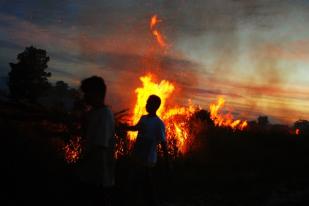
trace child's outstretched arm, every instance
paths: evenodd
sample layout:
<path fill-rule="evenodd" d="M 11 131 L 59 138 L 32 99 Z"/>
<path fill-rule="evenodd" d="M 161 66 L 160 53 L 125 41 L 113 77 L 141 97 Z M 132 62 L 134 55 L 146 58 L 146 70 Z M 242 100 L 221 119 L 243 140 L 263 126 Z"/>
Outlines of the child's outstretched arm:
<path fill-rule="evenodd" d="M 126 125 L 124 128 L 125 130 L 130 131 L 138 131 L 138 127 L 139 129 L 138 124 L 131 126 L 130 125 Z"/>
<path fill-rule="evenodd" d="M 140 121 L 135 125 L 121 124 L 120 128 L 126 131 L 138 131 L 140 127 Z"/>

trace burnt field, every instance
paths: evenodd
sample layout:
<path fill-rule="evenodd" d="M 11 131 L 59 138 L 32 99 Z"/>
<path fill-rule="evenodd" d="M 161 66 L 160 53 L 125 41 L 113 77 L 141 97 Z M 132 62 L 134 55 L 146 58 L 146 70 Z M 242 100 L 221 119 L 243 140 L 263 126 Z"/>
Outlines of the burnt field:
<path fill-rule="evenodd" d="M 203 128 L 197 133 L 191 151 L 185 154 L 173 157 L 171 170 L 168 174 L 160 160 L 156 169 L 157 177 L 157 189 L 162 205 L 309 205 L 309 138 L 304 135 L 297 135 L 270 130 L 258 129 L 249 129 L 242 131 L 234 131 L 229 129 L 214 126 L 210 127 L 202 121 Z M 65 160 L 64 147 L 70 140 L 71 128 L 75 128 L 74 118 L 65 113 L 57 113 L 38 108 L 35 109 L 29 106 L 13 104 L 1 104 L 0 121 L 1 137 L 2 165 L 4 172 L 3 181 L 4 201 L 11 205 L 33 204 L 38 205 L 53 205 L 57 204 L 76 205 L 85 205 L 82 197 L 85 190 L 78 182 L 74 176 L 74 170 L 77 164 L 68 164 Z M 114 205 L 124 205 L 126 196 L 124 189 L 129 167 L 127 156 L 122 156 L 117 160 L 116 171 L 117 182 L 114 194 Z"/>

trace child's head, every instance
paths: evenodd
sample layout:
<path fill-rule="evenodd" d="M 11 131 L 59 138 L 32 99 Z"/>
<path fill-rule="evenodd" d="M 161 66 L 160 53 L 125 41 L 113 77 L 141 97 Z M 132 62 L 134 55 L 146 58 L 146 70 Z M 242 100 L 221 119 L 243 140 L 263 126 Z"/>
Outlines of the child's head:
<path fill-rule="evenodd" d="M 82 80 L 80 88 L 84 94 L 84 99 L 86 102 L 88 104 L 92 106 L 99 106 L 103 104 L 104 104 L 104 102 L 106 91 L 106 86 L 103 78 L 97 76 L 93 76 Z"/>
<path fill-rule="evenodd" d="M 147 101 L 146 107 L 146 111 L 150 114 L 156 114 L 156 112 L 160 106 L 161 102 L 161 100 L 159 96 L 155 95 L 150 95 Z"/>

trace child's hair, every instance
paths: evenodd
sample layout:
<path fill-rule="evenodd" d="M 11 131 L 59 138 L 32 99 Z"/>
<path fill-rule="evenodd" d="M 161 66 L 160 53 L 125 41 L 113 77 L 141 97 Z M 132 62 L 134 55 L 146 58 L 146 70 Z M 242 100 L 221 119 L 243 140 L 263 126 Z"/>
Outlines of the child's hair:
<path fill-rule="evenodd" d="M 106 93 L 106 86 L 103 78 L 96 76 L 92 76 L 83 80 L 82 80 L 80 88 L 84 93 L 95 93 L 99 94 L 102 98 L 104 98 Z"/>
<path fill-rule="evenodd" d="M 160 107 L 161 101 L 160 97 L 156 95 L 151 95 L 148 97 L 147 104 L 150 108 L 151 110 L 155 111 Z"/>

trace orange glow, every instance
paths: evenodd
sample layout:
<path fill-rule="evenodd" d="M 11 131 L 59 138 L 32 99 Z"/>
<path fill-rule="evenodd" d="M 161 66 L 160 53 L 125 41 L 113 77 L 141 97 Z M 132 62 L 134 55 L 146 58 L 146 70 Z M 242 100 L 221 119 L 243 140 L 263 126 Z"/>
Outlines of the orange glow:
<path fill-rule="evenodd" d="M 239 130 L 243 130 L 248 126 L 247 121 L 239 120 L 235 120 L 234 121 L 233 116 L 231 113 L 223 114 L 220 113 L 220 109 L 224 106 L 225 102 L 224 98 L 220 97 L 219 97 L 216 103 L 211 104 L 209 108 L 210 110 L 211 118 L 214 122 L 216 126 L 229 127 L 233 129 L 234 130 L 238 129 Z"/>
<path fill-rule="evenodd" d="M 150 28 L 152 31 L 154 27 L 157 23 L 158 24 L 159 21 L 157 15 L 155 15 L 151 17 L 150 24 Z"/>
<path fill-rule="evenodd" d="M 296 135 L 300 135 L 300 129 L 296 129 L 295 132 Z"/>
<path fill-rule="evenodd" d="M 151 32 L 155 38 L 157 42 L 160 46 L 162 48 L 166 48 L 167 46 L 167 45 L 166 41 L 165 41 L 163 36 L 160 31 L 156 28 L 158 24 L 161 20 L 158 19 L 157 15 L 155 15 L 151 17 L 149 25 L 150 25 L 150 28 Z"/>
<path fill-rule="evenodd" d="M 157 112 L 157 116 L 161 117 L 163 112 L 165 108 L 165 103 L 167 98 L 171 95 L 174 90 L 174 85 L 170 83 L 167 81 L 163 80 L 158 84 L 152 82 L 152 77 L 151 75 L 147 75 L 140 78 L 141 83 L 142 81 L 143 87 L 138 88 L 134 91 L 137 95 L 137 101 L 134 108 L 134 114 L 132 118 L 132 123 L 135 124 L 138 122 L 142 115 L 148 114 L 147 113 L 145 108 L 148 97 L 152 94 L 155 94 L 161 98 L 161 105 Z M 136 132 L 130 132 L 129 135 L 130 139 L 132 140 L 136 138 Z"/>
<path fill-rule="evenodd" d="M 143 87 L 136 88 L 135 92 L 137 95 L 137 100 L 134 108 L 134 112 L 131 119 L 134 125 L 138 122 L 142 115 L 146 115 L 147 113 L 145 109 L 146 103 L 149 96 L 153 94 L 158 95 L 161 99 L 161 105 L 156 114 L 164 121 L 166 128 L 166 135 L 168 141 L 174 141 L 176 145 L 180 152 L 185 153 L 186 149 L 186 144 L 189 139 L 190 135 L 188 124 L 190 118 L 199 107 L 194 106 L 190 100 L 188 107 L 180 107 L 166 108 L 166 102 L 173 92 L 175 88 L 173 84 L 165 80 L 163 80 L 158 83 L 153 82 L 151 75 L 141 76 L 140 79 L 143 85 Z M 137 132 L 129 132 L 129 139 L 133 141 L 137 137 Z"/>
<path fill-rule="evenodd" d="M 64 151 L 65 157 L 65 161 L 70 164 L 75 163 L 77 162 L 80 157 L 82 150 L 81 141 L 81 137 L 78 136 L 70 140 L 68 144 L 65 145 L 63 149 Z"/>

